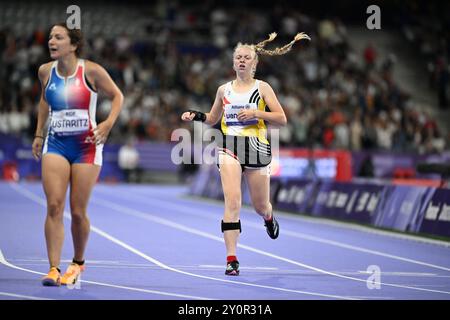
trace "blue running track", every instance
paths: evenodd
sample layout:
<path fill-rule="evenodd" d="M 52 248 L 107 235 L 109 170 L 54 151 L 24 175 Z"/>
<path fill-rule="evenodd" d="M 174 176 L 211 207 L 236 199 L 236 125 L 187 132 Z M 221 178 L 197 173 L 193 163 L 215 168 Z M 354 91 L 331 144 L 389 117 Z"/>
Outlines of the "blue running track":
<path fill-rule="evenodd" d="M 241 266 L 241 275 L 237 277 L 225 276 L 225 249 L 220 226 L 224 206 L 219 202 L 208 201 L 187 197 L 187 187 L 155 185 L 115 185 L 97 184 L 90 200 L 89 213 L 92 229 L 86 254 L 87 266 L 80 283 L 74 288 L 62 287 L 42 287 L 40 279 L 48 270 L 44 233 L 45 201 L 41 183 L 23 183 L 17 184 L 0 182 L 0 300 L 15 299 L 80 299 L 161 300 L 196 299 L 243 300 L 365 299 L 433 299 L 450 300 L 450 243 L 397 234 L 364 227 L 279 212 L 275 212 L 280 224 L 280 238 L 273 240 L 266 234 L 262 219 L 249 208 L 243 208 L 241 213 L 242 231 L 239 242 L 238 255 Z M 64 271 L 73 255 L 69 210 L 66 204 L 65 237 L 61 267 Z"/>

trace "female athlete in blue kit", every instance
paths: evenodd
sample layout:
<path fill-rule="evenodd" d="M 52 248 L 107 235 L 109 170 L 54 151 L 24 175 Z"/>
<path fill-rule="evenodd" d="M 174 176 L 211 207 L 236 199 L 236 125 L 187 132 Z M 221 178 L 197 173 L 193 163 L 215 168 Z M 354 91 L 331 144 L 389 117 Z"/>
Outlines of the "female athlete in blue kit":
<path fill-rule="evenodd" d="M 37 126 L 32 148 L 33 154 L 37 160 L 42 156 L 42 180 L 47 202 L 47 214 L 45 224 L 45 234 L 50 270 L 42 280 L 43 286 L 56 286 L 75 283 L 84 268 L 84 255 L 91 225 L 86 211 L 90 195 L 99 175 L 102 163 L 102 152 L 103 146 L 121 110 L 123 99 L 123 95 L 104 68 L 93 62 L 79 58 L 82 45 L 82 35 L 80 29 L 69 29 L 64 22 L 52 27 L 48 43 L 51 58 L 55 61 L 46 63 L 40 66 L 38 73 L 42 88 L 42 94 L 40 99 Z M 63 215 L 66 193 L 70 183 L 71 232 L 73 239 L 74 252 L 73 261 L 62 276 L 59 268 L 64 237 Z M 97 125 L 95 120 L 97 99 L 97 91 L 102 91 L 112 100 L 110 113 L 106 120 Z M 48 133 L 44 137 L 44 125 L 50 115 Z"/>

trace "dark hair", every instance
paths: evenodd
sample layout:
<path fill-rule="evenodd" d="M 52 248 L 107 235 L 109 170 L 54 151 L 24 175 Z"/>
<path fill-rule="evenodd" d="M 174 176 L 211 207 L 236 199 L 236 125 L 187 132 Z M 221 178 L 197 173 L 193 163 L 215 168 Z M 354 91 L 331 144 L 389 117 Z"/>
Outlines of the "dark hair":
<path fill-rule="evenodd" d="M 70 39 L 70 43 L 73 45 L 77 46 L 77 49 L 75 50 L 75 54 L 78 58 L 79 57 L 82 51 L 84 42 L 83 35 L 80 29 L 76 29 L 74 28 L 72 29 L 68 28 L 65 22 L 61 22 L 53 25 L 50 30 L 55 26 L 59 26 L 65 28 Z"/>

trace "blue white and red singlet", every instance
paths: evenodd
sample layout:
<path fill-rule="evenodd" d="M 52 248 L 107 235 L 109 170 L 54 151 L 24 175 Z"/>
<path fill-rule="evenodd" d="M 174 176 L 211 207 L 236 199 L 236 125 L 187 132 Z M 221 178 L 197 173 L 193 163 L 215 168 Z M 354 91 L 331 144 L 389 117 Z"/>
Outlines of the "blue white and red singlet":
<path fill-rule="evenodd" d="M 96 127 L 95 115 L 96 115 L 97 94 L 88 83 L 85 74 L 85 61 L 79 58 L 76 70 L 74 74 L 65 78 L 58 74 L 57 68 L 58 62 L 53 63 L 45 90 L 45 98 L 49 106 L 50 121 L 48 132 L 43 149 L 43 154 L 50 153 L 54 153 L 62 156 L 67 159 L 70 164 L 79 163 L 86 163 L 98 165 L 102 166 L 102 158 L 103 144 L 96 144 L 92 130 Z"/>

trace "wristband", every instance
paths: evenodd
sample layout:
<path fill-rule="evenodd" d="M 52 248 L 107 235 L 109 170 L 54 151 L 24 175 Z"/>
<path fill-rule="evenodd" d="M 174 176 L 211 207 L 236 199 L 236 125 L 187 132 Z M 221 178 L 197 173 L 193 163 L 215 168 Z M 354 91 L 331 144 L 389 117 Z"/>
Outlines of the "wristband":
<path fill-rule="evenodd" d="M 193 121 L 198 121 L 205 122 L 206 120 L 206 114 L 202 112 L 193 110 L 188 110 L 188 112 L 196 114 L 195 115 L 193 119 Z"/>

